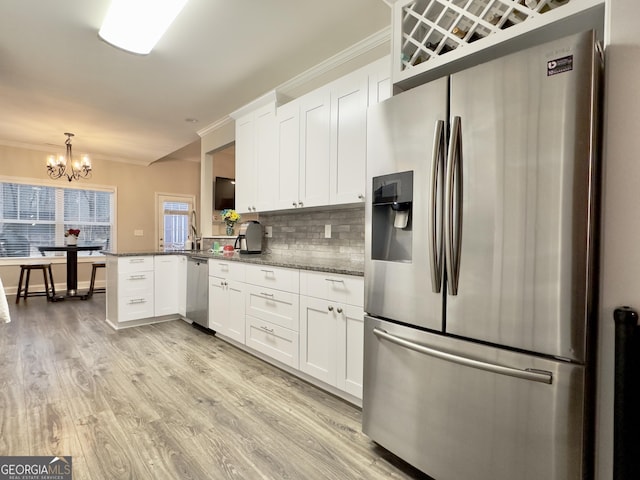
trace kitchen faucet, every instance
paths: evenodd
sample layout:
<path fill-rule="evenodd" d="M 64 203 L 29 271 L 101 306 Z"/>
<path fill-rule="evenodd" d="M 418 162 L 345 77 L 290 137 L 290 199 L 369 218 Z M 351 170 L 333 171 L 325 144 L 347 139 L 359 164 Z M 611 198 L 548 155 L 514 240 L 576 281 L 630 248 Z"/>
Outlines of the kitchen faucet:
<path fill-rule="evenodd" d="M 193 248 L 196 250 L 200 250 L 201 246 L 200 245 L 201 238 L 198 236 L 197 229 L 196 224 L 197 226 L 197 215 L 195 210 L 192 210 L 191 215 L 191 227 L 193 242 Z"/>

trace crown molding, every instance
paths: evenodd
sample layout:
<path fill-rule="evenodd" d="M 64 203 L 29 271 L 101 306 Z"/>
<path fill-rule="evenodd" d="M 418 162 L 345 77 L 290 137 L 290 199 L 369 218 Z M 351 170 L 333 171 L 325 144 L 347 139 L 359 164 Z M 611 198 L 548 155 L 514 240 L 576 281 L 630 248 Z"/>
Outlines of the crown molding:
<path fill-rule="evenodd" d="M 223 117 L 196 132 L 201 138 L 235 120 L 228 115 Z"/>
<path fill-rule="evenodd" d="M 276 87 L 276 91 L 286 94 L 312 81 L 316 78 L 378 47 L 390 42 L 391 36 L 391 27 L 388 26 L 346 49 L 333 56 Z"/>
<path fill-rule="evenodd" d="M 391 39 L 391 27 L 388 26 L 346 49 L 298 75 L 276 87 L 275 89 L 260 97 L 247 106 L 256 107 L 256 102 L 266 97 L 273 98 L 270 96 L 281 94 L 288 97 L 287 92 L 291 92 L 338 67 L 374 49 L 389 43 Z M 220 128 L 233 120 L 232 116 L 236 117 L 238 113 L 246 111 L 246 106 L 243 107 L 207 126 L 197 132 L 200 138 Z"/>

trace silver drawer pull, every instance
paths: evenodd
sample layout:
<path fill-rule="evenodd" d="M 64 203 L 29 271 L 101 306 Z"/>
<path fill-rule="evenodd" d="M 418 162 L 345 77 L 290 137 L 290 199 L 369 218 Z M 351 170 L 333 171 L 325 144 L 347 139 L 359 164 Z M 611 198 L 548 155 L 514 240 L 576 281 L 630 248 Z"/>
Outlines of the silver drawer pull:
<path fill-rule="evenodd" d="M 274 294 L 272 294 L 264 292 L 260 292 L 260 296 L 261 295 L 269 297 L 274 297 Z"/>
<path fill-rule="evenodd" d="M 229 266 L 228 264 L 222 263 L 218 263 L 218 264 L 221 269 L 228 270 Z"/>
<path fill-rule="evenodd" d="M 262 272 L 269 274 L 274 274 L 274 271 L 273 270 L 261 269 Z"/>
<path fill-rule="evenodd" d="M 339 279 L 325 278 L 325 281 L 328 281 L 334 283 L 344 283 L 344 281 L 343 279 Z"/>
<path fill-rule="evenodd" d="M 146 275 L 142 274 L 143 275 L 130 275 L 129 278 L 131 280 L 139 280 L 146 279 Z"/>
<path fill-rule="evenodd" d="M 131 299 L 129 302 L 130 305 L 137 304 L 139 304 L 146 303 L 146 299 L 142 298 L 137 298 L 139 299 Z"/>
<path fill-rule="evenodd" d="M 270 329 L 265 326 L 260 326 L 260 329 L 266 332 L 274 334 L 272 333 L 274 333 L 274 329 Z"/>
<path fill-rule="evenodd" d="M 134 259 L 130 259 L 129 262 L 130 264 L 139 263 L 144 263 L 145 261 L 145 259 L 143 258 L 136 258 Z"/>

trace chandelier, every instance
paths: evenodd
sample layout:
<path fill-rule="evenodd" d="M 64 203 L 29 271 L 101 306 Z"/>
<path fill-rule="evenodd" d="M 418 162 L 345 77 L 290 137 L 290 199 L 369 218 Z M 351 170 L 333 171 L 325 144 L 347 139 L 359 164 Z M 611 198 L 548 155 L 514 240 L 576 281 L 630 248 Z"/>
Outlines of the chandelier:
<path fill-rule="evenodd" d="M 49 176 L 54 179 L 58 179 L 65 176 L 69 182 L 83 178 L 90 178 L 92 169 L 88 155 L 83 155 L 80 162 L 74 162 L 72 158 L 72 147 L 71 140 L 74 135 L 73 133 L 64 133 L 67 137 L 65 142 L 66 148 L 66 155 L 61 155 L 57 157 L 54 155 L 49 155 L 47 163 L 47 171 Z"/>

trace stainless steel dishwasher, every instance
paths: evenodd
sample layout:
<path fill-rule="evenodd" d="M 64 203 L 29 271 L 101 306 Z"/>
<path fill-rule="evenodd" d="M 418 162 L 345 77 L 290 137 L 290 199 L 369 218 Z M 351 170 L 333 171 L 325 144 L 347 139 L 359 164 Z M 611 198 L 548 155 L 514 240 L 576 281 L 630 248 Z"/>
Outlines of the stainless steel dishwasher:
<path fill-rule="evenodd" d="M 208 320 L 208 259 L 203 257 L 192 256 L 188 258 L 187 271 L 187 303 L 186 314 L 187 318 L 196 324 L 209 329 Z"/>

